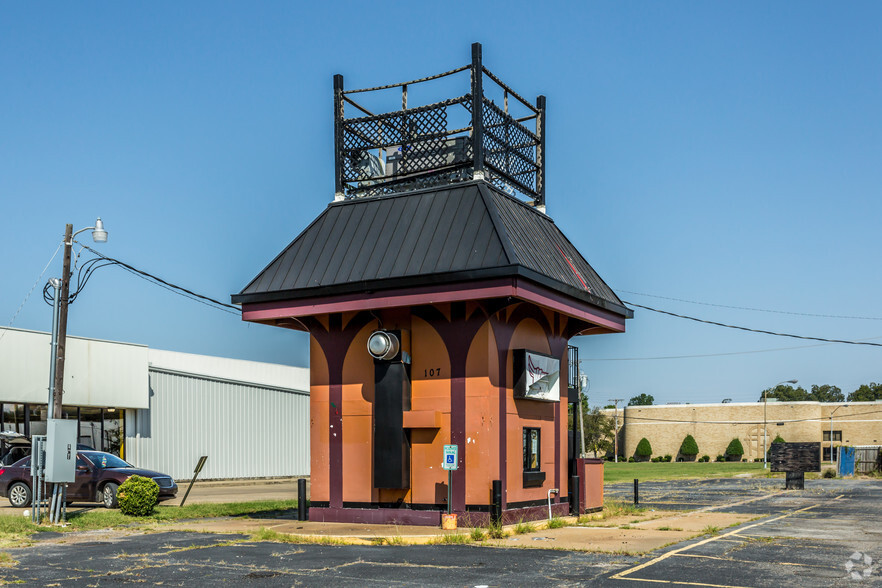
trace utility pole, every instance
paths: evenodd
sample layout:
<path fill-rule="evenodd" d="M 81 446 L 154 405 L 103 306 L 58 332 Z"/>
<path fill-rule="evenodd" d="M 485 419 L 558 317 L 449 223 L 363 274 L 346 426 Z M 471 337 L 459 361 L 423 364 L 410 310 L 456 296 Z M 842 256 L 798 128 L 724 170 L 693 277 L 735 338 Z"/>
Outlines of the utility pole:
<path fill-rule="evenodd" d="M 618 403 L 623 401 L 623 399 L 609 399 L 609 401 L 614 403 L 615 407 L 615 416 L 614 439 L 614 460 L 617 464 L 618 451 L 617 447 L 618 433 Z"/>
<path fill-rule="evenodd" d="M 73 224 L 67 224 L 65 229 L 63 267 L 61 282 L 61 290 L 59 298 L 58 319 L 58 331 L 55 363 L 54 398 L 54 404 L 52 412 L 52 418 L 60 419 L 62 415 L 64 372 L 66 345 L 66 338 L 70 277 L 71 256 L 73 233 Z"/>

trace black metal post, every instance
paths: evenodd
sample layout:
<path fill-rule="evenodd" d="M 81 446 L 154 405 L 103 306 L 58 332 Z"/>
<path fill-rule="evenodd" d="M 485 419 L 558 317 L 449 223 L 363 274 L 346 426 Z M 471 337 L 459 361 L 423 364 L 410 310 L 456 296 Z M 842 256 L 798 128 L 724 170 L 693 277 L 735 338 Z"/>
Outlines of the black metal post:
<path fill-rule="evenodd" d="M 581 513 L 580 502 L 580 481 L 579 476 L 573 475 L 570 479 L 570 485 L 571 491 L 570 500 L 571 514 L 578 517 Z"/>
<path fill-rule="evenodd" d="M 483 110 L 483 90 L 482 83 L 483 79 L 482 48 L 480 43 L 472 43 L 471 83 L 472 103 L 472 113 L 473 169 L 476 175 L 483 175 L 484 171 Z"/>
<path fill-rule="evenodd" d="M 492 480 L 492 486 L 491 523 L 495 525 L 501 524 L 502 516 L 502 485 L 501 480 Z"/>
<path fill-rule="evenodd" d="M 546 186 L 545 177 L 545 133 L 544 131 L 546 123 L 545 117 L 546 109 L 546 97 L 542 95 L 537 97 L 536 105 L 539 111 L 536 124 L 538 143 L 536 150 L 536 162 L 537 166 L 536 185 L 537 196 L 535 201 L 537 206 L 545 206 L 545 190 Z"/>
<path fill-rule="evenodd" d="M 335 170 L 335 197 L 342 196 L 344 191 L 343 184 L 343 121 L 344 113 L 343 90 L 343 76 L 339 74 L 335 74 L 333 79 L 334 95 L 334 146 L 335 152 L 334 156 Z"/>
<path fill-rule="evenodd" d="M 298 489 L 298 520 L 303 521 L 308 520 L 306 506 L 307 501 L 306 494 L 306 479 L 300 478 L 297 483 Z"/>
<path fill-rule="evenodd" d="M 633 501 L 635 506 L 639 504 L 639 498 L 638 479 L 634 479 L 633 484 L 634 482 L 633 495 Z"/>

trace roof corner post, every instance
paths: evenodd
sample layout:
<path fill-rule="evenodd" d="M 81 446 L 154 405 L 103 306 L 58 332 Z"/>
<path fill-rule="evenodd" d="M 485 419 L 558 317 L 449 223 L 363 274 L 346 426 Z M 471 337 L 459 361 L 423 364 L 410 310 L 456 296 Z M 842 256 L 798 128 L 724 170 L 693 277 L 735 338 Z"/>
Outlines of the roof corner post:
<path fill-rule="evenodd" d="M 343 125 L 344 113 L 343 90 L 343 76 L 339 74 L 335 74 L 333 78 L 334 98 L 334 154 L 335 176 L 335 201 L 343 200 L 345 197 L 343 177 Z"/>
<path fill-rule="evenodd" d="M 538 142 L 536 150 L 536 164 L 537 168 L 536 183 L 536 193 L 535 206 L 544 212 L 546 208 L 546 203 L 545 194 L 546 188 L 545 173 L 546 169 L 545 160 L 545 138 L 546 116 L 546 97 L 543 95 L 538 95 L 536 102 L 538 113 L 536 125 Z"/>
<path fill-rule="evenodd" d="M 484 180 L 484 166 L 483 91 L 482 83 L 483 79 L 482 48 L 481 43 L 472 43 L 471 79 L 472 107 L 473 179 Z"/>

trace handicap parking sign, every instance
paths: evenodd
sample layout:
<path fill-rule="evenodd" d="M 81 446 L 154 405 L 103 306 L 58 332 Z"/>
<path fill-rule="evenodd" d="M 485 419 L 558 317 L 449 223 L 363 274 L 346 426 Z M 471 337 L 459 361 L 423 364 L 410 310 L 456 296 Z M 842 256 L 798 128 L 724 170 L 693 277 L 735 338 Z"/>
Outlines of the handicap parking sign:
<path fill-rule="evenodd" d="M 445 470 L 458 470 L 458 445 L 444 445 L 444 458 L 442 464 L 442 468 Z"/>

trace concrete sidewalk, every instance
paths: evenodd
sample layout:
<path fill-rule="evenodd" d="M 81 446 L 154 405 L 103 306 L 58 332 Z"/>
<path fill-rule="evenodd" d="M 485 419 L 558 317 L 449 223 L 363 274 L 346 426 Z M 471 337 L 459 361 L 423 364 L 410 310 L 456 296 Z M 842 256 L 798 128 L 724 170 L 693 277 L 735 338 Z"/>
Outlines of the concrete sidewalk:
<path fill-rule="evenodd" d="M 591 521 L 576 526 L 576 517 L 563 517 L 566 526 L 553 529 L 547 528 L 548 521 L 535 521 L 530 523 L 531 531 L 517 534 L 517 524 L 504 527 L 507 537 L 502 539 L 483 538 L 481 544 L 508 547 L 579 550 L 621 553 L 643 553 L 699 535 L 711 528 L 723 528 L 750 520 L 755 517 L 746 515 L 705 512 L 678 513 L 659 511 L 647 512 Z M 271 518 L 234 517 L 221 519 L 205 519 L 177 522 L 162 526 L 163 530 L 250 534 L 264 529 L 288 536 L 288 540 L 296 542 L 338 542 L 342 544 L 363 545 L 386 543 L 419 545 L 445 542 L 445 535 L 471 535 L 472 527 L 448 531 L 435 527 L 396 525 L 376 525 L 299 521 Z"/>

